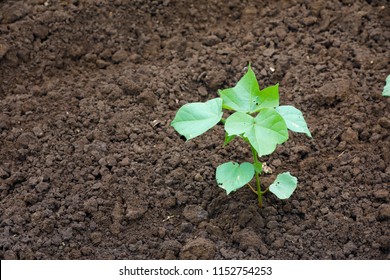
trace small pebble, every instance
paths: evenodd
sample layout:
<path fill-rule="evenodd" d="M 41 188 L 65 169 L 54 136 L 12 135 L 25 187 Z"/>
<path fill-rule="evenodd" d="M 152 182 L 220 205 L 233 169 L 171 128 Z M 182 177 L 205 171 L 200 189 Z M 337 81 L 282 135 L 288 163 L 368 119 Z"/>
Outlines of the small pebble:
<path fill-rule="evenodd" d="M 195 180 L 199 182 L 203 181 L 203 176 L 202 178 L 201 174 L 197 173 L 194 177 Z"/>

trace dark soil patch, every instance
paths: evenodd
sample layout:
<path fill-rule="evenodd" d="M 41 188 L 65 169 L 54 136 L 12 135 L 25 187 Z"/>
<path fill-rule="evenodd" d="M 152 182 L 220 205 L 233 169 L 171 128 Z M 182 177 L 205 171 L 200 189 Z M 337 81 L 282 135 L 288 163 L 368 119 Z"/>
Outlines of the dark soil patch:
<path fill-rule="evenodd" d="M 169 0 L 143 1 L 100 0 L 80 1 L 33 0 L 29 1 L 1 1 L 0 9 L 0 259 L 169 259 L 184 258 L 229 259 L 389 259 L 390 227 L 390 99 L 380 96 L 385 79 L 390 72 L 390 5 L 385 1 L 190 1 Z M 282 104 L 292 104 L 304 113 L 314 138 L 310 140 L 303 135 L 291 134 L 291 139 L 271 156 L 263 158 L 275 172 L 262 181 L 267 186 L 279 172 L 289 171 L 299 178 L 299 188 L 290 200 L 281 201 L 268 194 L 263 210 L 257 207 L 255 195 L 246 188 L 228 196 L 215 184 L 215 166 L 230 160 L 238 161 L 251 160 L 250 150 L 238 140 L 223 148 L 223 129 L 219 127 L 189 142 L 184 142 L 169 125 L 177 109 L 186 102 L 204 101 L 216 96 L 216 89 L 233 85 L 243 74 L 249 60 L 263 87 L 280 82 Z"/>

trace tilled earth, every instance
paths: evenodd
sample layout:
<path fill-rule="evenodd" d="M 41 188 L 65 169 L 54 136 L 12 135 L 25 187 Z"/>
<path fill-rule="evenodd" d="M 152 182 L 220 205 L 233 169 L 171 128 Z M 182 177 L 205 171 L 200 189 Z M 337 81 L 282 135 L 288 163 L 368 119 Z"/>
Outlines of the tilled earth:
<path fill-rule="evenodd" d="M 390 98 L 381 97 L 385 79 L 390 73 L 390 7 L 388 1 L 345 0 L 341 1 L 273 1 L 95 0 L 0 1 L 0 259 L 390 259 Z M 299 186 L 291 199 L 280 201 L 271 194 L 266 196 L 263 210 L 256 205 L 256 196 L 246 187 L 228 196 L 215 183 L 215 167 L 227 161 L 251 161 L 251 155 L 246 144 L 236 140 L 223 148 L 224 129 L 220 126 L 186 143 L 169 125 L 177 109 L 187 102 L 204 101 L 216 97 L 218 89 L 233 86 L 244 73 L 250 61 L 262 88 L 280 82 L 281 104 L 292 104 L 303 112 L 314 138 L 292 133 L 289 140 L 272 155 L 262 158 L 274 172 L 261 180 L 267 187 L 278 173 L 289 171 L 299 179 Z"/>

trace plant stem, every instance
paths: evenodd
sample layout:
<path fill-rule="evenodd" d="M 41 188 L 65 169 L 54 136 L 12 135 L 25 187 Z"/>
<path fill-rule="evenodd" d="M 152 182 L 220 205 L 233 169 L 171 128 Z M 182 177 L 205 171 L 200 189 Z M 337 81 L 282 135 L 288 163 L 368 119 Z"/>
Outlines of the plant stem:
<path fill-rule="evenodd" d="M 257 194 L 257 191 L 248 183 L 247 185 L 252 191 L 253 192 L 256 194 Z"/>
<path fill-rule="evenodd" d="M 258 199 L 258 204 L 261 209 L 262 207 L 262 197 L 265 192 L 262 192 L 261 187 L 259 175 L 259 171 L 258 173 L 256 169 L 255 170 L 255 175 L 257 191 Z M 259 163 L 258 159 L 258 155 L 256 150 L 251 146 L 251 150 L 253 155 L 253 159 L 255 164 Z"/>

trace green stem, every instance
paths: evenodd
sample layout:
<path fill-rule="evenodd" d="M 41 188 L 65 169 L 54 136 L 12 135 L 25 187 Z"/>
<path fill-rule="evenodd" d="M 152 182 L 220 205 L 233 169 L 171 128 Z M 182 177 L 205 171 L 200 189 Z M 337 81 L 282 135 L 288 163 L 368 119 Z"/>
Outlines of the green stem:
<path fill-rule="evenodd" d="M 258 173 L 256 169 L 255 171 L 255 175 L 256 183 L 258 198 L 258 204 L 261 209 L 262 207 L 262 199 L 263 195 L 267 190 L 264 193 L 261 189 L 260 179 L 259 176 L 259 171 Z M 253 155 L 253 159 L 255 164 L 259 163 L 258 159 L 258 155 L 256 150 L 251 146 L 251 150 Z"/>

